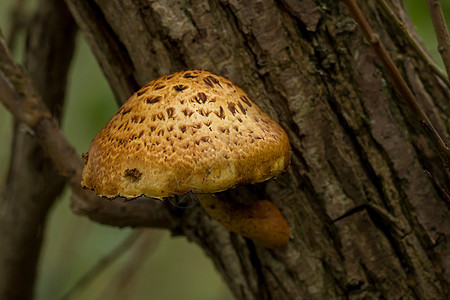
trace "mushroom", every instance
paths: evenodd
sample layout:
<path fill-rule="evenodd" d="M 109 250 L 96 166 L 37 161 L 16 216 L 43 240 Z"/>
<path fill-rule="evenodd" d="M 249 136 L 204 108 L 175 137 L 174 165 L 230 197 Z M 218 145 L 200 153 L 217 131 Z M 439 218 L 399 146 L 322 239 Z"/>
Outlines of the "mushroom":
<path fill-rule="evenodd" d="M 228 229 L 251 239 L 267 248 L 279 248 L 285 246 L 289 239 L 289 226 L 278 208 L 268 200 L 258 200 L 249 205 L 226 202 L 214 194 L 241 185 L 263 182 L 283 172 L 290 163 L 290 144 L 287 136 L 282 128 L 250 100 L 246 93 L 226 78 L 203 70 L 192 70 L 175 73 L 152 81 L 131 96 L 128 100 L 94 138 L 87 154 L 83 155 L 84 163 L 81 185 L 96 192 L 100 196 L 111 198 L 120 197 L 133 198 L 144 196 L 161 199 L 191 192 L 196 194 L 199 201 L 208 213 Z"/>

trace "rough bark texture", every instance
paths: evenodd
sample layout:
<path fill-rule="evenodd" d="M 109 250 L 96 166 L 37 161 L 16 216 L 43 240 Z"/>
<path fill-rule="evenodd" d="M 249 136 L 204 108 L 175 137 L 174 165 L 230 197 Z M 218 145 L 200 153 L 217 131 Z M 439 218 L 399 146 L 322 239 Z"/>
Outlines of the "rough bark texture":
<path fill-rule="evenodd" d="M 65 0 L 92 48 L 120 104 L 138 87 L 159 76 L 186 68 L 202 68 L 224 75 L 243 88 L 259 106 L 281 124 L 288 133 L 292 147 L 292 164 L 286 173 L 269 183 L 252 187 L 243 187 L 228 193 L 229 198 L 239 202 L 258 197 L 266 197 L 281 209 L 291 227 L 292 237 L 287 249 L 272 252 L 225 230 L 197 207 L 185 211 L 177 231 L 200 245 L 211 258 L 238 299 L 371 299 L 448 299 L 450 295 L 450 230 L 449 207 L 439 189 L 422 170 L 429 170 L 446 190 L 450 190 L 450 179 L 434 150 L 387 79 L 384 71 L 343 4 L 337 1 L 290 0 L 278 1 L 265 0 L 255 1 L 197 0 L 176 2 L 136 0 L 111 1 L 107 0 Z M 415 51 L 376 1 L 359 1 L 360 6 L 407 80 L 425 111 L 441 133 L 448 135 L 450 92 Z M 400 2 L 394 0 L 391 4 L 396 14 L 408 25 L 409 21 Z"/>
<path fill-rule="evenodd" d="M 60 193 L 64 185 L 64 179 L 57 175 L 52 163 L 29 130 L 21 123 L 15 121 L 13 140 L 9 170 L 6 185 L 0 200 L 0 243 L 1 247 L 0 264 L 0 299 L 28 299 L 32 297 L 38 260 L 40 251 L 47 212 L 55 199 Z M 60 118 L 65 93 L 67 73 L 74 47 L 75 24 L 64 2 L 57 0 L 41 0 L 38 5 L 31 21 L 27 35 L 26 56 L 25 66 L 37 89 L 55 117 Z"/>

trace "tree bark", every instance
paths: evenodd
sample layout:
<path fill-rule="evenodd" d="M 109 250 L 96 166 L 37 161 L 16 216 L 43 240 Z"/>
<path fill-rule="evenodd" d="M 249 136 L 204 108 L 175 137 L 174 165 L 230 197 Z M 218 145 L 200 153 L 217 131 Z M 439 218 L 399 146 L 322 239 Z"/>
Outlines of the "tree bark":
<path fill-rule="evenodd" d="M 15 121 L 9 170 L 5 187 L 0 202 L 0 243 L 1 247 L 0 264 L 0 299 L 32 299 L 37 267 L 47 215 L 51 206 L 64 187 L 64 179 L 57 174 L 53 164 L 50 159 L 40 146 L 30 130 L 22 123 Z M 41 0 L 38 5 L 32 17 L 27 34 L 27 41 L 25 57 L 25 67 L 33 81 L 35 87 L 54 116 L 59 120 L 61 115 L 66 87 L 67 74 L 74 48 L 74 42 L 76 26 L 64 2 L 57 0 Z"/>
<path fill-rule="evenodd" d="M 187 68 L 202 68 L 224 75 L 243 88 L 259 106 L 284 127 L 292 144 L 292 164 L 285 173 L 269 183 L 239 188 L 225 194 L 231 201 L 244 202 L 256 197 L 265 197 L 281 209 L 291 227 L 292 237 L 286 250 L 268 250 L 226 230 L 208 216 L 200 206 L 186 210 L 178 216 L 182 221 L 173 231 L 199 244 L 211 258 L 236 297 L 240 299 L 336 299 L 340 298 L 445 299 L 450 298 L 450 229 L 449 208 L 441 189 L 422 171 L 427 169 L 445 190 L 450 191 L 450 178 L 434 149 L 389 82 L 374 53 L 364 39 L 343 3 L 336 1 L 290 0 L 233 1 L 205 0 L 182 1 L 168 5 L 166 1 L 125 0 L 119 1 L 97 0 L 65 0 L 89 43 L 110 83 L 118 102 L 123 103 L 138 87 L 159 76 Z M 433 71 L 377 1 L 358 1 L 364 14 L 375 29 L 431 120 L 442 134 L 449 135 L 449 87 Z M 395 14 L 408 26 L 410 22 L 400 1 L 390 3 Z M 102 216 L 102 222 L 107 222 L 107 216 Z"/>

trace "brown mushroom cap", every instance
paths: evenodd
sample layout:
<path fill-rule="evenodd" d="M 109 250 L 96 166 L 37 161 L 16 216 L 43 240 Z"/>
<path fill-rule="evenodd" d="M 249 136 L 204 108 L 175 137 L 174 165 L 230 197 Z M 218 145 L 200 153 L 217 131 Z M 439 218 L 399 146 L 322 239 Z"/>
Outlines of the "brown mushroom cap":
<path fill-rule="evenodd" d="M 290 164 L 290 144 L 287 136 L 281 127 L 252 102 L 244 91 L 225 78 L 206 71 L 192 70 L 169 75 L 150 82 L 133 95 L 128 100 L 96 136 L 93 141 L 88 152 L 84 157 L 85 165 L 82 176 L 82 186 L 94 190 L 99 195 L 111 198 L 119 196 L 128 197 L 144 196 L 159 198 L 182 194 L 191 191 L 195 193 L 212 193 L 222 191 L 240 184 L 262 182 L 282 172 Z"/>

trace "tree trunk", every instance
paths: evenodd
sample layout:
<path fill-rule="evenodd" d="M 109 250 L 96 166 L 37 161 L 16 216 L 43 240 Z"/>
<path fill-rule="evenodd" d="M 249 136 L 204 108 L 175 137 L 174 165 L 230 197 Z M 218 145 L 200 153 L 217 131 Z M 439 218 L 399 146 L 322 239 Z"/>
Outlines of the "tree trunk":
<path fill-rule="evenodd" d="M 178 2 L 134 0 L 111 1 L 107 0 L 66 0 L 108 79 L 119 103 L 123 103 L 137 88 L 158 77 L 181 69 L 202 68 L 225 76 L 244 89 L 259 106 L 284 127 L 292 144 L 292 164 L 286 172 L 270 183 L 239 188 L 226 194 L 236 202 L 264 196 L 280 208 L 290 224 L 292 235 L 287 249 L 274 251 L 266 249 L 228 231 L 209 217 L 200 206 L 185 210 L 175 231 L 198 243 L 211 258 L 237 299 L 335 299 L 339 298 L 434 299 L 450 299 L 450 230 L 449 207 L 441 190 L 423 170 L 428 170 L 445 190 L 450 191 L 450 178 L 431 144 L 389 81 L 384 70 L 343 3 L 336 1 L 294 0 L 272 1 L 196 0 Z M 380 1 L 357 1 L 426 112 L 441 133 L 449 135 L 449 86 L 437 76 L 395 22 Z M 410 22 L 401 2 L 393 0 L 388 3 L 396 15 L 411 29 Z"/>

